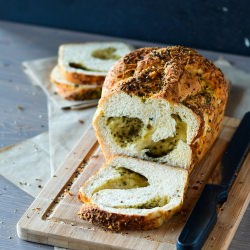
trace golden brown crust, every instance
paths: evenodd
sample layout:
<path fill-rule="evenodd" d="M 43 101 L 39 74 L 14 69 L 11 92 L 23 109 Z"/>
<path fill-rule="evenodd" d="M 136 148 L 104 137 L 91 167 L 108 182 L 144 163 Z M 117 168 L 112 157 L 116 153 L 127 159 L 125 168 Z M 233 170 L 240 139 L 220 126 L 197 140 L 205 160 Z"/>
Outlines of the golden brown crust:
<path fill-rule="evenodd" d="M 87 89 L 83 86 L 75 84 L 75 85 L 64 84 L 56 81 L 55 79 L 51 78 L 51 81 L 54 85 L 56 87 L 57 93 L 65 99 L 70 100 L 78 101 L 87 100 L 96 99 L 100 98 L 101 94 L 102 88 L 101 86 L 96 86 L 96 88 Z"/>
<path fill-rule="evenodd" d="M 76 84 L 85 85 L 83 84 L 92 85 L 90 84 L 102 86 L 105 79 L 105 76 L 102 76 L 94 75 L 94 71 L 93 74 L 89 74 L 70 72 L 64 70 L 63 67 L 61 67 L 59 66 L 60 71 L 64 78 L 67 80 Z"/>
<path fill-rule="evenodd" d="M 177 210 L 174 211 L 170 210 L 162 212 L 149 214 L 145 216 L 120 214 L 116 213 L 108 212 L 99 208 L 97 205 L 83 205 L 80 210 L 78 214 L 80 218 L 88 221 L 107 230 L 113 231 L 130 230 L 149 230 L 157 228 L 161 226 L 165 220 L 169 219 L 173 214 L 177 212 Z"/>
<path fill-rule="evenodd" d="M 103 87 L 102 98 L 99 104 L 101 107 L 103 101 L 112 93 L 121 91 L 133 96 L 137 96 L 143 99 L 149 98 L 162 99 L 174 104 L 181 104 L 191 109 L 199 121 L 200 125 L 198 132 L 190 145 L 193 152 L 193 165 L 198 162 L 207 151 L 216 138 L 220 130 L 228 95 L 228 84 L 221 71 L 214 64 L 192 49 L 180 46 L 171 46 L 166 48 L 142 48 L 134 51 L 119 60 L 110 71 L 105 80 Z"/>

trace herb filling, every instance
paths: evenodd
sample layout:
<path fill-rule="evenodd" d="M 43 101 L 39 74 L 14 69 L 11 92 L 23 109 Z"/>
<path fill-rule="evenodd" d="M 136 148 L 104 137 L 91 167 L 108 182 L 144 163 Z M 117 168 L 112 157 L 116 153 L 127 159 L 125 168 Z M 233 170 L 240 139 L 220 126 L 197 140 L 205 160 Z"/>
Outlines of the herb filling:
<path fill-rule="evenodd" d="M 128 169 L 120 167 L 116 169 L 119 174 L 120 175 L 116 178 L 108 180 L 107 182 L 97 188 L 93 193 L 93 194 L 101 190 L 108 189 L 129 189 L 136 188 L 147 187 L 149 184 L 147 178 L 140 174 Z"/>
<path fill-rule="evenodd" d="M 100 49 L 93 51 L 91 55 L 96 58 L 104 60 L 117 60 L 121 57 L 116 54 L 115 55 L 116 49 L 117 48 L 109 47 L 108 48 L 102 49 Z"/>
<path fill-rule="evenodd" d="M 131 118 L 123 116 L 121 117 L 109 117 L 106 122 L 106 126 L 107 125 L 114 140 L 120 147 L 125 147 L 129 144 L 134 142 L 138 139 L 140 138 L 140 133 L 143 126 L 143 122 L 140 119 L 136 118 Z"/>
<path fill-rule="evenodd" d="M 110 117 L 106 119 L 106 124 L 115 143 L 123 148 L 128 146 L 134 143 L 140 150 L 144 149 L 146 151 L 146 155 L 151 158 L 157 158 L 162 157 L 166 155 L 176 148 L 178 141 L 183 140 L 181 141 L 186 142 L 187 136 L 187 124 L 176 114 L 172 114 L 172 118 L 176 120 L 176 131 L 174 136 L 155 142 L 151 138 L 154 132 L 154 128 L 150 123 L 146 125 L 138 118 L 132 118 L 123 116 L 121 117 Z M 143 148 L 140 146 L 143 145 Z M 140 142 L 138 141 L 140 138 Z"/>

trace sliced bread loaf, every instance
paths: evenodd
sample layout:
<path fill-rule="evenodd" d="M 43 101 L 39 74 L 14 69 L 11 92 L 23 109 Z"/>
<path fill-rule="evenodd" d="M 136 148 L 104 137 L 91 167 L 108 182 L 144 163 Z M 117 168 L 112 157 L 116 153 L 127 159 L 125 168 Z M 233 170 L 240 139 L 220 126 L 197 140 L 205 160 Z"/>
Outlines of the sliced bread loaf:
<path fill-rule="evenodd" d="M 106 229 L 118 231 L 125 229 L 151 229 L 159 227 L 163 222 L 171 217 L 175 213 L 181 209 L 187 184 L 188 176 L 188 171 L 178 168 L 163 165 L 156 163 L 148 162 L 133 158 L 125 157 L 115 157 L 105 165 L 80 188 L 79 195 L 80 200 L 84 203 L 81 208 L 79 215 L 82 219 L 89 221 Z"/>
<path fill-rule="evenodd" d="M 116 155 L 125 155 L 180 167 L 191 171 L 193 167 L 203 156 L 214 142 L 220 130 L 228 95 L 228 85 L 221 71 L 211 62 L 192 49 L 178 46 L 163 48 L 141 48 L 130 53 L 119 60 L 112 68 L 105 79 L 102 95 L 93 122 L 97 137 L 105 157 L 109 159 Z"/>
<path fill-rule="evenodd" d="M 62 75 L 58 67 L 59 66 L 55 66 L 52 71 L 50 77 L 51 82 L 54 84 L 59 95 L 63 97 L 68 100 L 76 100 L 78 101 L 83 100 L 96 99 L 100 98 L 102 89 L 102 85 L 98 84 L 89 84 L 81 85 L 73 83 L 65 79 Z"/>
<path fill-rule="evenodd" d="M 102 84 L 106 75 L 115 62 L 121 57 L 130 52 L 132 48 L 126 44 L 119 42 L 91 42 L 93 43 L 71 44 L 65 44 L 60 46 L 59 51 L 58 64 L 61 71 L 65 79 L 78 84 Z"/>

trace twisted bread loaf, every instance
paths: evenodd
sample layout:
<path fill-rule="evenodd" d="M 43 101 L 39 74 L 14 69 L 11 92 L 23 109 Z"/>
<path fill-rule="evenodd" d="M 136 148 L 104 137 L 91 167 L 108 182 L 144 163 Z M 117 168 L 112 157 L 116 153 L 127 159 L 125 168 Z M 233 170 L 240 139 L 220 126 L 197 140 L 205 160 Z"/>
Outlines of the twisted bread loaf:
<path fill-rule="evenodd" d="M 221 71 L 194 50 L 178 46 L 164 48 L 144 48 L 133 51 L 118 61 L 109 72 L 104 83 L 102 95 L 93 122 L 97 137 L 103 152 L 108 161 L 101 169 L 82 186 L 79 192 L 79 197 L 84 203 L 79 214 L 81 218 L 110 230 L 135 229 L 150 229 L 158 227 L 176 212 L 181 209 L 188 180 L 189 173 L 213 143 L 220 130 L 228 95 L 228 85 Z"/>
<path fill-rule="evenodd" d="M 115 155 L 125 155 L 180 167 L 191 171 L 193 167 L 205 154 L 216 138 L 220 130 L 228 95 L 228 85 L 221 71 L 211 62 L 192 49 L 178 46 L 163 48 L 144 48 L 138 49 L 121 58 L 110 70 L 105 80 L 101 99 L 93 121 L 99 143 L 106 158 L 110 159 Z"/>

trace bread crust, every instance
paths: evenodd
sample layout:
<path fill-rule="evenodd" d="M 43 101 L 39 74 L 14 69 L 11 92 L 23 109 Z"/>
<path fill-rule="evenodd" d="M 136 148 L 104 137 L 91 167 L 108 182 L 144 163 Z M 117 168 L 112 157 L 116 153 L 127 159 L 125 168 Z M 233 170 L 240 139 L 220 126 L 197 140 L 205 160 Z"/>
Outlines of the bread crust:
<path fill-rule="evenodd" d="M 68 100 L 80 101 L 85 100 L 96 99 L 100 98 L 102 89 L 102 86 L 97 86 L 94 88 L 88 88 L 83 85 L 71 84 L 71 85 L 59 82 L 55 79 L 52 77 L 51 76 L 51 81 L 55 86 L 58 94 L 62 96 L 64 98 Z"/>
<path fill-rule="evenodd" d="M 92 204 L 90 205 L 82 205 L 82 206 L 78 214 L 80 218 L 88 221 L 107 230 L 113 231 L 130 230 L 149 230 L 158 228 L 162 225 L 164 221 L 171 218 L 175 213 L 181 209 L 181 206 L 173 210 L 162 211 L 148 214 L 144 216 L 136 215 L 130 215 L 114 213 L 103 210 L 96 205 Z"/>
<path fill-rule="evenodd" d="M 94 72 L 91 72 L 90 74 L 71 72 L 65 70 L 62 66 L 58 65 L 61 73 L 65 79 L 76 84 L 85 85 L 92 85 L 90 84 L 102 86 L 105 79 L 105 76 L 95 75 Z"/>
<path fill-rule="evenodd" d="M 211 146 L 217 137 L 221 127 L 228 96 L 228 83 L 224 77 L 223 73 L 214 64 L 192 49 L 180 46 L 172 46 L 165 48 L 141 48 L 133 51 L 119 60 L 112 68 L 109 72 L 104 82 L 102 96 L 98 106 L 101 107 L 104 101 L 111 95 L 118 92 L 124 92 L 131 96 L 137 96 L 144 100 L 149 98 L 164 100 L 172 104 L 181 104 L 191 109 L 200 125 L 196 135 L 193 139 L 190 145 L 192 152 L 192 163 L 189 170 L 191 171 L 193 166 L 200 160 Z M 107 159 L 112 157 L 109 151 L 105 148 L 101 134 L 96 130 L 97 138 Z M 94 127 L 98 126 L 94 119 Z"/>

